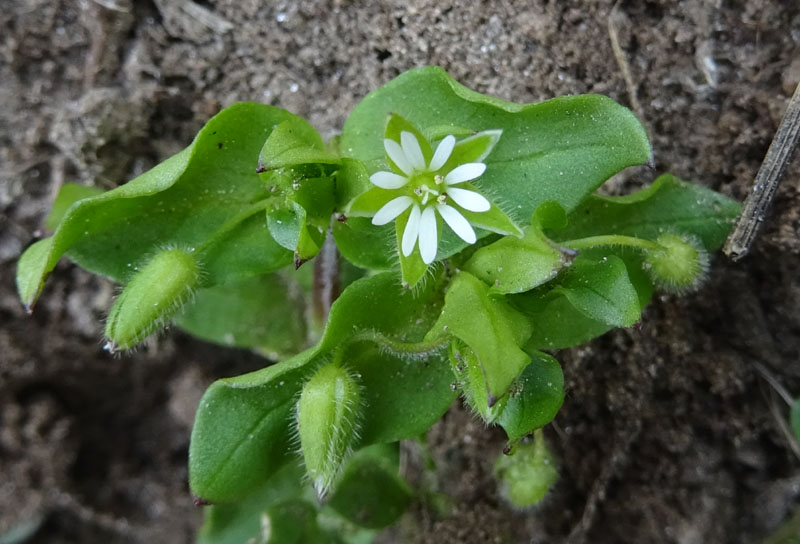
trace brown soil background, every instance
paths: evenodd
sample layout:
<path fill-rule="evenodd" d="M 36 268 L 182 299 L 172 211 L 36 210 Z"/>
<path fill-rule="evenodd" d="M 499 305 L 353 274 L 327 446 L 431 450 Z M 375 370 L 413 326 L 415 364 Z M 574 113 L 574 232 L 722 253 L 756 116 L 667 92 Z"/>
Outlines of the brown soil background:
<path fill-rule="evenodd" d="M 533 102 L 564 94 L 598 92 L 633 105 L 609 40 L 610 1 L 408 1 L 404 2 L 221 0 L 3 0 L 0 19 L 0 532 L 38 518 L 42 522 L 31 543 L 191 542 L 202 518 L 187 490 L 186 456 L 193 411 L 204 388 L 216 377 L 239 374 L 263 365 L 256 355 L 206 345 L 174 330 L 133 355 L 113 358 L 101 350 L 101 324 L 114 287 L 65 261 L 56 268 L 33 317 L 26 317 L 16 298 L 14 280 L 15 260 L 36 235 L 60 183 L 76 180 L 110 189 L 187 145 L 200 126 L 221 107 L 239 100 L 264 101 L 306 116 L 326 137 L 332 136 L 361 97 L 408 68 L 436 63 L 472 89 L 518 102 Z M 709 282 L 694 296 L 659 298 L 645 311 L 642 330 L 622 330 L 561 354 L 569 391 L 563 410 L 545 434 L 560 460 L 561 479 L 545 503 L 533 511 L 515 512 L 500 500 L 490 470 L 502 446 L 502 431 L 486 428 L 456 406 L 430 434 L 441 489 L 454 499 L 452 516 L 440 518 L 418 506 L 389 539 L 400 542 L 757 543 L 791 514 L 800 498 L 800 464 L 770 410 L 787 411 L 754 368 L 763 363 L 790 391 L 800 395 L 800 160 L 793 161 L 753 253 L 737 265 L 716 257 Z M 640 106 L 639 113 L 652 136 L 658 170 L 670 172 L 743 200 L 800 75 L 800 4 L 796 1 L 622 1 L 614 21 Z M 648 182 L 654 173 L 639 172 L 611 184 L 610 191 L 631 190 Z"/>

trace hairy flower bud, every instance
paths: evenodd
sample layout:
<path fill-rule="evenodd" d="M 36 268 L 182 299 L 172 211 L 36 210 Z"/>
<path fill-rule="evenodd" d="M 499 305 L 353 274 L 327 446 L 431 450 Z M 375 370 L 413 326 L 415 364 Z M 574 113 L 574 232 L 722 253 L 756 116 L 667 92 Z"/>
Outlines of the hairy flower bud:
<path fill-rule="evenodd" d="M 684 237 L 674 234 L 667 233 L 659 236 L 656 241 L 660 249 L 646 251 L 644 265 L 655 283 L 664 290 L 676 293 L 685 293 L 697 289 L 705 278 L 707 273 L 709 257 L 707 252 L 699 241 L 689 237 Z"/>
<path fill-rule="evenodd" d="M 158 253 L 142 268 L 138 271 L 124 288 L 111 309 L 106 325 L 105 334 L 109 341 L 107 349 L 126 349 L 134 346 L 156 331 L 166 326 L 169 321 L 191 296 L 198 283 L 200 274 L 198 265 L 193 256 L 183 250 L 169 249 Z"/>
<path fill-rule="evenodd" d="M 502 454 L 495 465 L 495 475 L 500 485 L 501 494 L 516 507 L 521 508 L 531 507 L 541 502 L 558 478 L 558 474 L 552 454 L 548 450 L 541 431 L 537 431 L 533 442 L 517 444 L 509 455 Z"/>
<path fill-rule="evenodd" d="M 330 363 L 319 369 L 303 387 L 297 406 L 297 424 L 301 447 L 307 473 L 318 495 L 322 497 L 327 493 L 357 439 L 358 415 L 361 393 L 357 381 L 345 368 L 335 363 Z"/>

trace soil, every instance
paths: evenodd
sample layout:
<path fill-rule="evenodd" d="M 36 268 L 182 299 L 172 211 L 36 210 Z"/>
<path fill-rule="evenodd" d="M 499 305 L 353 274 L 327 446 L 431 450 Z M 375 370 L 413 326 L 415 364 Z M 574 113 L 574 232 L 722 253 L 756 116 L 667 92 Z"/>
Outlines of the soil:
<path fill-rule="evenodd" d="M 436 63 L 472 89 L 518 102 L 534 102 L 563 94 L 604 93 L 636 110 L 652 137 L 658 172 L 668 171 L 741 200 L 746 196 L 792 92 L 800 79 L 800 2 L 749 0 L 620 1 L 611 22 L 631 79 L 627 84 L 609 39 L 613 1 L 431 1 L 373 2 L 345 0 L 289 2 L 249 0 L 4 0 L 0 16 L 0 446 L 0 542 L 13 530 L 30 533 L 29 543 L 191 542 L 202 520 L 186 484 L 186 456 L 194 406 L 211 380 L 259 368 L 264 362 L 255 354 L 209 346 L 174 330 L 132 355 L 115 358 L 100 349 L 102 323 L 114 286 L 64 261 L 56 268 L 33 316 L 26 316 L 14 290 L 15 262 L 24 248 L 41 233 L 43 219 L 59 186 L 66 180 L 113 188 L 187 145 L 204 122 L 224 105 L 250 99 L 284 107 L 309 119 L 325 137 L 333 136 L 361 97 L 408 68 Z M 429 434 L 441 490 L 452 498 L 452 512 L 442 516 L 418 505 L 388 539 L 401 542 L 740 543 L 761 541 L 793 513 L 800 500 L 800 462 L 779 422 L 788 409 L 756 369 L 764 368 L 790 391 L 800 394 L 800 160 L 794 159 L 752 254 L 736 264 L 717 256 L 707 284 L 694 296 L 661 296 L 645 311 L 641 330 L 619 330 L 586 345 L 558 353 L 567 381 L 567 402 L 545 434 L 559 461 L 561 478 L 543 504 L 531 511 L 516 511 L 501 500 L 490 472 L 502 448 L 503 432 L 485 427 L 457 406 Z M 622 193 L 649 183 L 655 172 L 638 170 L 613 180 L 607 190 Z"/>

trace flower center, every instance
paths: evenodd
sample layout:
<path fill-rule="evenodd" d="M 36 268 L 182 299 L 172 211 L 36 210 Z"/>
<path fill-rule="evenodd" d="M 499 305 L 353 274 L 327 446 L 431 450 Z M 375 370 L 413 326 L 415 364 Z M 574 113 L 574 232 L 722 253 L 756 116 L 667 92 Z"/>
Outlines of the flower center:
<path fill-rule="evenodd" d="M 437 202 L 442 203 L 446 195 L 442 194 L 441 188 L 444 182 L 443 178 L 439 175 L 433 175 L 428 172 L 414 175 L 410 180 L 413 190 L 413 192 L 419 199 L 420 204 L 424 206 L 428 204 L 429 200 L 436 199 Z"/>

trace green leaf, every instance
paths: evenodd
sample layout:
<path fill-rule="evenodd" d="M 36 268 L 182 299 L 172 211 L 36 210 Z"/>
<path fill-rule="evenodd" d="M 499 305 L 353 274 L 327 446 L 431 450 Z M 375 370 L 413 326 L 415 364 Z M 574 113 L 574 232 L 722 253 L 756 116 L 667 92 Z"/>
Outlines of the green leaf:
<path fill-rule="evenodd" d="M 206 391 L 200 403 L 192 432 L 189 455 L 189 478 L 191 488 L 197 496 L 215 503 L 229 502 L 240 499 L 257 488 L 288 460 L 293 448 L 290 443 L 294 408 L 297 394 L 303 382 L 314 369 L 318 349 L 309 349 L 282 363 L 246 375 L 216 381 Z"/>
<path fill-rule="evenodd" d="M 537 227 L 540 229 L 564 229 L 568 224 L 568 218 L 565 210 L 558 202 L 552 201 L 545 201 L 537 207 L 533 215 L 531 223 L 533 227 Z"/>
<path fill-rule="evenodd" d="M 266 509 L 289 500 L 299 498 L 305 487 L 302 482 L 305 471 L 299 463 L 288 463 L 271 477 L 261 488 L 240 501 L 230 504 L 210 505 L 205 508 L 205 521 L 198 535 L 198 544 L 241 544 L 261 537 L 261 515 Z"/>
<path fill-rule="evenodd" d="M 269 211 L 267 215 L 267 224 L 271 235 L 284 248 L 291 249 L 299 260 L 306 261 L 317 255 L 321 248 L 325 238 L 325 231 L 322 227 L 314 226 L 311 222 L 304 208 L 300 205 L 290 200 L 285 207 L 281 207 Z"/>
<path fill-rule="evenodd" d="M 72 183 L 66 183 L 60 187 L 59 192 L 44 223 L 46 228 L 51 230 L 55 230 L 61 222 L 67 211 L 72 205 L 80 200 L 97 196 L 103 193 L 103 189 Z"/>
<path fill-rule="evenodd" d="M 317 510 L 313 505 L 306 501 L 298 499 L 293 499 L 272 506 L 266 509 L 261 518 L 261 539 L 256 541 L 260 544 L 330 544 L 330 537 L 324 534 L 317 521 Z"/>
<path fill-rule="evenodd" d="M 440 135 L 444 126 L 465 127 L 473 131 L 502 129 L 503 133 L 493 151 L 484 159 L 488 169 L 476 184 L 480 192 L 496 202 L 508 203 L 502 208 L 517 224 L 525 224 L 538 205 L 547 200 L 555 200 L 568 210 L 572 210 L 590 193 L 611 176 L 626 167 L 648 161 L 651 153 L 645 130 L 631 112 L 606 97 L 594 95 L 557 98 L 540 104 L 520 105 L 481 95 L 460 85 L 438 67 L 427 67 L 406 72 L 366 97 L 349 116 L 344 127 L 340 147 L 344 155 L 363 161 L 369 172 L 385 170 L 386 160 L 382 143 L 386 120 L 391 113 L 397 113 L 424 133 L 436 130 Z M 453 242 L 454 252 L 466 246 L 463 242 Z M 445 237 L 458 238 L 448 232 Z"/>
<path fill-rule="evenodd" d="M 437 288 L 439 280 L 435 278 L 422 288 L 415 290 L 404 289 L 392 273 L 381 273 L 376 275 L 353 282 L 333 305 L 330 312 L 328 322 L 320 344 L 320 349 L 327 350 L 333 349 L 349 338 L 360 334 L 367 339 L 373 338 L 376 334 L 391 340 L 403 342 L 420 342 L 435 321 L 443 304 L 442 295 Z"/>
<path fill-rule="evenodd" d="M 710 190 L 681 180 L 668 173 L 657 178 L 650 187 L 629 195 L 613 197 L 593 195 L 569 215 L 569 223 L 566 228 L 548 233 L 555 241 L 565 241 L 603 234 L 625 235 L 654 240 L 665 231 L 681 235 L 692 235 L 701 240 L 707 251 L 714 251 L 722 246 L 740 210 L 739 204 L 729 198 Z"/>
<path fill-rule="evenodd" d="M 206 268 L 205 285 L 213 285 L 227 280 L 211 262 L 218 243 L 228 246 L 226 258 L 231 259 L 222 270 L 236 269 L 238 276 L 266 273 L 286 265 L 292 256 L 275 243 L 262 220 L 261 229 L 241 239 L 237 238 L 238 229 L 243 222 L 266 208 L 265 200 L 270 195 L 256 173 L 258 152 L 274 126 L 295 116 L 283 110 L 254 103 L 240 103 L 225 109 L 208 122 L 188 148 L 124 185 L 94 197 L 81 200 L 69 208 L 50 241 L 33 246 L 20 261 L 17 272 L 20 295 L 24 304 L 32 306 L 41 291 L 45 279 L 64 253 L 84 268 L 125 283 L 134 267 L 140 265 L 147 255 L 161 248 L 196 249 L 199 263 Z"/>
<path fill-rule="evenodd" d="M 489 245 L 478 249 L 464 266 L 464 269 L 490 285 L 490 294 L 498 294 L 517 293 L 527 291 L 550 280 L 565 266 L 571 262 L 571 258 L 549 244 L 538 229 L 530 229 L 523 238 L 505 237 Z"/>
<path fill-rule="evenodd" d="M 582 251 L 571 267 L 566 269 L 551 283 L 529 292 L 508 297 L 509 303 L 530 318 L 534 324 L 533 332 L 525 349 L 559 349 L 573 346 L 603 334 L 614 327 L 627 327 L 639 320 L 641 310 L 648 302 L 652 293 L 652 284 L 641 268 L 641 257 L 630 250 L 626 253 L 618 249 L 600 248 Z"/>
<path fill-rule="evenodd" d="M 453 376 L 447 359 L 446 346 L 418 350 L 404 350 L 396 343 L 366 338 L 348 349 L 343 358 L 349 368 L 360 376 L 359 380 L 363 387 L 362 395 L 364 408 L 360 425 L 361 445 L 391 442 L 416 436 L 427 431 L 447 410 L 458 395 L 451 387 Z"/>
<path fill-rule="evenodd" d="M 274 360 L 284 359 L 306 347 L 307 336 L 305 317 L 306 302 L 297 287 L 292 273 L 260 275 L 232 281 L 198 291 L 193 302 L 177 321 L 178 326 L 193 335 L 222 345 L 254 348 Z"/>
<path fill-rule="evenodd" d="M 351 217 L 344 222 L 335 221 L 333 225 L 333 232 L 338 249 L 344 258 L 356 265 L 365 268 L 376 270 L 389 270 L 396 262 L 397 254 L 394 230 L 394 226 L 390 224 L 378 227 L 374 226 L 369 218 Z"/>
<path fill-rule="evenodd" d="M 509 437 L 509 442 L 513 443 L 528 434 L 552 421 L 563 403 L 564 395 L 564 383 L 562 370 L 557 360 L 543 352 L 533 352 L 532 360 L 511 388 L 508 401 L 497 422 L 503 427 Z"/>
<path fill-rule="evenodd" d="M 796 439 L 800 442 L 800 398 L 792 404 L 791 409 L 791 413 L 790 420 L 792 429 L 794 433 Z"/>
<path fill-rule="evenodd" d="M 366 448 L 355 455 L 347 465 L 328 504 L 334 510 L 343 517 L 360 526 L 373 529 L 380 529 L 393 523 L 402 515 L 412 500 L 413 492 L 409 485 L 398 475 L 399 469 L 398 444 L 394 443 Z"/>
<path fill-rule="evenodd" d="M 324 142 L 316 130 L 306 121 L 300 117 L 294 116 L 277 125 L 266 140 L 259 156 L 259 170 L 271 170 L 305 164 L 338 164 L 338 158 L 326 150 Z"/>
<path fill-rule="evenodd" d="M 357 340 L 366 344 L 366 348 L 353 347 L 344 351 L 343 360 L 350 370 L 361 375 L 366 409 L 362 426 L 362 442 L 399 440 L 422 432 L 441 416 L 453 400 L 447 363 L 436 358 L 437 346 L 418 346 L 406 343 L 420 342 L 435 320 L 443 303 L 434 282 L 417 293 L 401 288 L 392 274 L 385 273 L 352 282 L 332 306 L 323 336 L 319 345 L 288 360 L 253 373 L 214 382 L 205 393 L 198 409 L 190 446 L 190 484 L 194 493 L 213 502 L 227 502 L 239 499 L 260 486 L 266 479 L 285 463 L 293 448 L 290 444 L 295 404 L 300 387 L 327 356 Z"/>
<path fill-rule="evenodd" d="M 341 166 L 335 174 L 337 206 L 342 211 L 347 212 L 346 206 L 355 198 L 359 195 L 374 187 L 369 180 L 369 175 L 364 165 L 360 161 L 347 158 L 341 159 Z"/>
<path fill-rule="evenodd" d="M 621 259 L 613 255 L 599 259 L 592 259 L 588 257 L 578 257 L 572 265 L 564 274 L 559 286 L 552 291 L 563 295 L 577 308 L 591 318 L 616 327 L 629 327 L 639 320 L 641 313 L 638 294 L 629 277 L 626 265 Z"/>
<path fill-rule="evenodd" d="M 509 307 L 503 300 L 489 297 L 487 286 L 469 273 L 461 272 L 453 279 L 445 298 L 445 304 L 440 317 L 427 336 L 434 339 L 443 335 L 452 335 L 464 342 L 477 356 L 483 371 L 486 388 L 486 395 L 498 399 L 503 396 L 530 360 L 529 356 L 518 347 L 527 340 L 531 333 L 530 324 L 525 317 Z M 478 395 L 479 391 L 473 388 L 474 395 Z M 489 405 L 495 404 L 489 400 Z"/>

